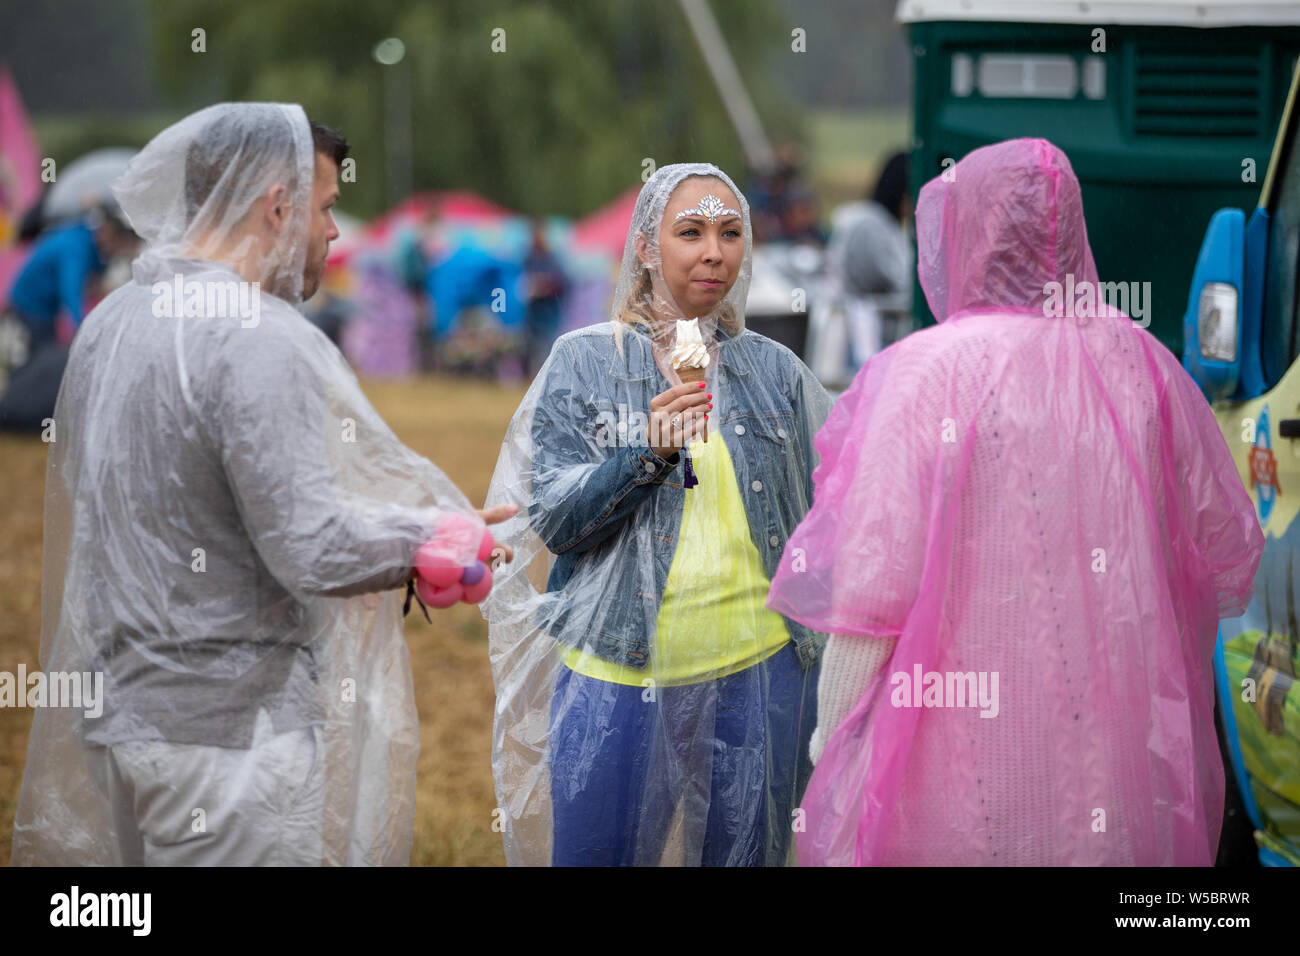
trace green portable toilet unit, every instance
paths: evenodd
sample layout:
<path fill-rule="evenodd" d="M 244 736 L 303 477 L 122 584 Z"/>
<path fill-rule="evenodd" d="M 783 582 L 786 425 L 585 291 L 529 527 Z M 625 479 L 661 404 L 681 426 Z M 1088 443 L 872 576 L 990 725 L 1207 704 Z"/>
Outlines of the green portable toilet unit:
<path fill-rule="evenodd" d="M 1150 294 L 1142 321 L 1176 354 L 1182 354 L 1182 323 L 1192 271 L 1209 216 L 1223 206 L 1252 207 L 1258 196 L 1300 46 L 1300 2 L 1285 0 L 1218 2 L 1080 0 L 901 0 L 896 17 L 908 26 L 915 63 L 913 181 L 915 190 L 976 147 L 1017 137 L 1041 137 L 1064 149 L 1081 183 L 1089 236 L 1101 280 Z M 913 300 L 917 325 L 934 322 L 918 285 Z"/>

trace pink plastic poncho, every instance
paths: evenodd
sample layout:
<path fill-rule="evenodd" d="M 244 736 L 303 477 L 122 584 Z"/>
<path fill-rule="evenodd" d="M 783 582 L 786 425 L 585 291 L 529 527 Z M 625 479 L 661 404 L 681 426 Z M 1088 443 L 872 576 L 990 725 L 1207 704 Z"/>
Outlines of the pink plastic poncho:
<path fill-rule="evenodd" d="M 1214 729 L 1211 660 L 1218 618 L 1240 614 L 1248 601 L 1263 538 L 1211 410 L 1170 351 L 1122 315 L 1051 318 L 1050 282 L 1098 282 L 1085 231 L 1079 185 L 1063 152 L 1043 140 L 1016 140 L 977 150 L 921 191 L 916 214 L 920 279 L 939 325 L 910 335 L 866 364 L 816 439 L 815 505 L 789 540 L 768 606 L 843 641 L 898 636 L 892 657 L 829 740 L 806 794 L 799 854 L 802 865 L 1211 864 L 1218 842 L 1225 782 Z"/>

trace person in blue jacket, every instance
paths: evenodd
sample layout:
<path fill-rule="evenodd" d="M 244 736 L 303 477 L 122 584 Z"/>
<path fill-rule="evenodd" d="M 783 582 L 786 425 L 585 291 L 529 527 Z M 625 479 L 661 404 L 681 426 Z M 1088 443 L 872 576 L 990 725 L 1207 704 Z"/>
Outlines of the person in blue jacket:
<path fill-rule="evenodd" d="M 91 279 L 102 275 L 112 257 L 125 252 L 134 241 L 134 235 L 123 221 L 106 208 L 99 208 L 84 219 L 51 230 L 36 241 L 32 254 L 16 278 L 10 290 L 10 305 L 30 335 L 29 354 L 34 356 L 42 347 L 56 340 L 56 319 L 61 309 L 66 309 L 75 327 L 79 326 L 87 311 L 84 306 L 86 285 Z"/>
<path fill-rule="evenodd" d="M 32 432 L 41 430 L 45 421 L 52 415 L 68 354 L 67 345 L 58 342 L 57 323 L 60 313 L 66 311 L 76 330 L 87 313 L 85 302 L 88 282 L 103 275 L 112 258 L 131 254 L 139 241 L 114 205 L 107 205 L 92 210 L 84 219 L 49 230 L 36 240 L 32 254 L 13 282 L 9 296 L 9 309 L 27 333 L 26 357 L 12 370 L 0 404 L 0 430 Z"/>

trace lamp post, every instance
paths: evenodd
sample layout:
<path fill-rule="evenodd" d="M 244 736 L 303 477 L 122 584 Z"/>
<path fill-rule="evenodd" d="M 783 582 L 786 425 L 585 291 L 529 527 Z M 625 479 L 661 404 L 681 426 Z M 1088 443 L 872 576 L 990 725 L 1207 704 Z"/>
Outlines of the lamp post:
<path fill-rule="evenodd" d="M 701 49 L 705 63 L 709 69 L 744 149 L 750 166 L 759 171 L 770 171 L 775 163 L 773 151 L 752 101 L 745 87 L 727 44 L 706 0 L 680 0 L 687 21 Z"/>
<path fill-rule="evenodd" d="M 405 47 L 402 41 L 394 36 L 378 42 L 373 51 L 374 59 L 384 68 L 386 186 L 389 206 L 394 206 L 412 192 L 411 83 L 409 67 L 405 60 Z"/>

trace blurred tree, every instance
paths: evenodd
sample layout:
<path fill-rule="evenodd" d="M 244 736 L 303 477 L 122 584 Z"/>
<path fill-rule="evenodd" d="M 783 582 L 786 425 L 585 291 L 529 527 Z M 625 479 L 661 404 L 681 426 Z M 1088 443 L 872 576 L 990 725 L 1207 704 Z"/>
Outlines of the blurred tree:
<path fill-rule="evenodd" d="M 541 6 L 525 0 L 426 3 L 418 0 L 267 0 L 251 5 L 205 0 L 153 0 L 153 41 L 168 96 L 177 104 L 233 99 L 299 101 L 313 118 L 338 128 L 352 141 L 358 180 L 345 191 L 347 208 L 367 216 L 385 207 L 384 78 L 371 53 L 378 40 L 394 35 L 404 42 L 412 89 L 413 182 L 416 189 L 468 188 L 527 214 L 582 215 L 641 179 L 644 158 L 658 165 L 689 160 L 714 161 L 742 183 L 747 177 L 740 146 L 680 8 L 674 1 L 616 4 L 585 0 Z M 789 46 L 789 26 L 768 0 L 711 0 L 714 12 L 771 137 L 803 139 L 802 118 L 789 100 L 778 95 L 766 66 L 773 50 Z M 194 29 L 205 30 L 206 53 L 191 51 Z M 504 30 L 505 52 L 491 49 L 495 29 Z"/>

